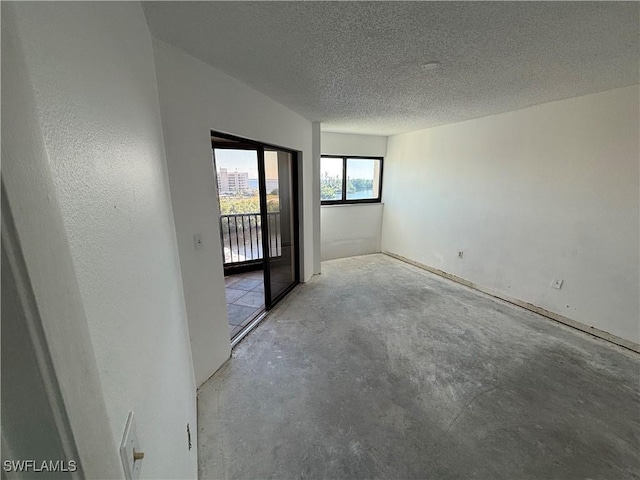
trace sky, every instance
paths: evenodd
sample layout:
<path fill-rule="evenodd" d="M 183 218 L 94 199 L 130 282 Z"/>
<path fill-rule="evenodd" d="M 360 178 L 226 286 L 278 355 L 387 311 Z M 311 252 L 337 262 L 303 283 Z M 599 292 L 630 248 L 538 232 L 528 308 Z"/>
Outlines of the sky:
<path fill-rule="evenodd" d="M 360 178 L 373 180 L 374 176 L 374 163 L 369 160 L 353 159 L 347 159 L 347 173 L 350 178 Z M 331 158 L 323 157 L 321 165 L 321 178 L 327 171 L 330 177 L 342 175 L 342 158 Z"/>
<path fill-rule="evenodd" d="M 236 170 L 240 172 L 248 172 L 249 178 L 256 179 L 258 178 L 257 165 L 257 152 L 249 150 L 241 150 L 215 149 L 215 159 L 217 172 L 222 168 L 226 168 L 231 172 Z"/>
<path fill-rule="evenodd" d="M 253 150 L 214 149 L 216 172 L 225 167 L 230 172 L 236 171 L 241 172 L 248 172 L 249 179 L 258 179 L 258 174 L 257 151 Z M 265 151 L 265 170 L 267 179 L 278 179 L 277 166 L 277 162 L 274 152 Z"/>

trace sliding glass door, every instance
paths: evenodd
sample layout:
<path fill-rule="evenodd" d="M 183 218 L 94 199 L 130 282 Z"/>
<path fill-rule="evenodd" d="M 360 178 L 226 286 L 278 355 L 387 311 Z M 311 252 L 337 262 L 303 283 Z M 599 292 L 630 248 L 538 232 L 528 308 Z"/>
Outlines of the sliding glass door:
<path fill-rule="evenodd" d="M 297 166 L 293 152 L 265 146 L 259 150 L 259 172 L 263 234 L 265 293 L 266 309 L 270 308 L 295 285 L 299 282 L 298 242 Z"/>
<path fill-rule="evenodd" d="M 297 152 L 222 133 L 212 132 L 213 162 L 217 180 L 218 202 L 220 209 L 220 232 L 229 324 L 232 341 L 237 343 L 249 331 L 257 325 L 264 310 L 269 310 L 299 282 L 299 241 Z"/>

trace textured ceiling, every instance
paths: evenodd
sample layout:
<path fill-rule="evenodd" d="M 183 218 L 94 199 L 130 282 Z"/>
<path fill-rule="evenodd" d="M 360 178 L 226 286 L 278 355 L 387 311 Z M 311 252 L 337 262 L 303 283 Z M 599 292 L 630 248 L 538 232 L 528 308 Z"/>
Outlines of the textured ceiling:
<path fill-rule="evenodd" d="M 385 135 L 461 121 L 551 101 L 639 83 L 639 37 L 640 3 L 599 2 L 274 2 L 142 2 L 153 35 L 184 50 L 312 120 L 322 122 L 322 131 L 376 134 Z M 424 72 L 419 65 L 435 59 L 443 64 L 438 71 Z"/>

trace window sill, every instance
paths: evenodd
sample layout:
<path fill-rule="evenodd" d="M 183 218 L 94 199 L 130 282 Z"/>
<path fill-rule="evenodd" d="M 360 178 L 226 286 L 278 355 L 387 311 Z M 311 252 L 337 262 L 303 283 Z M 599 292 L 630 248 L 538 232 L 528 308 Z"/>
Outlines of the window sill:
<path fill-rule="evenodd" d="M 347 207 L 355 207 L 370 206 L 374 206 L 383 205 L 383 202 L 363 202 L 361 203 L 350 203 L 330 204 L 326 204 L 322 205 L 321 203 L 321 208 Z"/>

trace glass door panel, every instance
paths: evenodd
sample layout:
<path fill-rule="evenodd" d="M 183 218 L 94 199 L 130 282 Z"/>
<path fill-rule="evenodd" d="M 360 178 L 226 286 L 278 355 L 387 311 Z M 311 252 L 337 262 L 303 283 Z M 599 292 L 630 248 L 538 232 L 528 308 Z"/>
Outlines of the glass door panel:
<path fill-rule="evenodd" d="M 265 147 L 263 157 L 263 176 L 264 188 L 263 200 L 266 210 L 263 214 L 263 229 L 267 234 L 263 239 L 263 248 L 265 252 L 265 288 L 267 309 L 271 307 L 275 302 L 299 281 L 297 260 L 298 256 L 297 205 L 297 173 L 294 155 L 290 152 Z"/>

